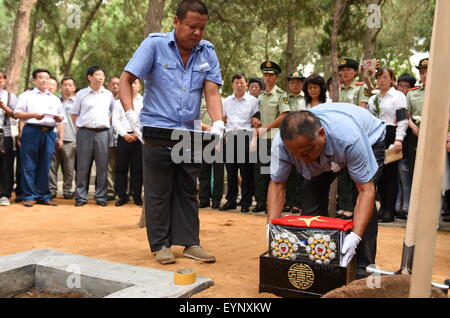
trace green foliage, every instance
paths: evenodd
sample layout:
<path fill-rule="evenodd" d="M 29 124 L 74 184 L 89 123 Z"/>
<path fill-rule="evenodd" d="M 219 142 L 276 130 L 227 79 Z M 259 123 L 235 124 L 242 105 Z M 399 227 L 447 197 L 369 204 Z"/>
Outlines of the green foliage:
<path fill-rule="evenodd" d="M 220 61 L 224 83 L 223 92 L 225 96 L 231 93 L 230 78 L 234 73 L 244 72 L 249 76 L 261 76 L 259 66 L 266 58 L 275 61 L 284 69 L 286 64 L 288 18 L 293 17 L 296 22 L 293 62 L 301 69 L 313 64 L 313 71 L 327 75 L 331 72 L 330 51 L 330 42 L 334 5 L 334 0 L 279 0 L 205 0 L 210 12 L 209 22 L 205 38 L 214 44 Z M 99 65 L 105 68 L 108 76 L 118 76 L 143 39 L 148 1 L 136 0 L 104 0 L 91 23 L 83 34 L 70 67 L 70 73 L 76 80 L 79 87 L 87 86 L 84 72 L 90 65 Z M 376 56 L 382 60 L 382 64 L 390 66 L 398 73 L 413 70 L 408 58 L 415 52 L 426 52 L 430 45 L 435 1 L 425 0 L 412 1 L 406 0 L 384 0 L 382 10 L 382 28 L 377 37 Z M 68 27 L 68 5 L 78 5 L 81 9 L 81 25 L 83 26 L 98 0 L 59 0 L 53 1 L 39 0 L 32 17 L 37 17 L 36 39 L 34 44 L 31 68 L 44 67 L 49 69 L 60 79 L 68 65 L 69 56 L 81 29 Z M 359 60 L 363 53 L 363 42 L 366 32 L 367 0 L 348 0 L 346 9 L 341 21 L 339 37 L 339 53 L 341 57 L 347 56 Z M 0 68 L 5 68 L 12 36 L 12 28 L 19 0 L 0 0 L 0 25 L 3 35 L 0 44 Z M 172 31 L 173 17 L 178 0 L 166 0 L 162 32 Z M 286 75 L 284 71 L 280 78 L 280 84 Z"/>

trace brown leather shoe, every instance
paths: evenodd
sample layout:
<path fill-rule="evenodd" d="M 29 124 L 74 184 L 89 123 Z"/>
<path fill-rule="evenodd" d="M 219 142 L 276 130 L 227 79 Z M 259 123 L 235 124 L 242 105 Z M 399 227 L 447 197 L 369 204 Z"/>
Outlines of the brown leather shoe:
<path fill-rule="evenodd" d="M 40 205 L 54 206 L 58 206 L 58 203 L 57 203 L 53 201 L 47 201 L 37 200 L 36 203 Z"/>
<path fill-rule="evenodd" d="M 33 207 L 34 202 L 32 201 L 23 201 L 23 205 L 26 207 Z"/>

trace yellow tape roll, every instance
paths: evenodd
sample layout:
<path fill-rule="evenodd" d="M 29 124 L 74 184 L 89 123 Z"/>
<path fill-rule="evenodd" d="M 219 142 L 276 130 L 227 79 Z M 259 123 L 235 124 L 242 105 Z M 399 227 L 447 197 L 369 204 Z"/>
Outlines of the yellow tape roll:
<path fill-rule="evenodd" d="M 181 269 L 174 272 L 174 283 L 180 285 L 187 285 L 195 283 L 196 279 L 196 272 L 190 269 Z"/>

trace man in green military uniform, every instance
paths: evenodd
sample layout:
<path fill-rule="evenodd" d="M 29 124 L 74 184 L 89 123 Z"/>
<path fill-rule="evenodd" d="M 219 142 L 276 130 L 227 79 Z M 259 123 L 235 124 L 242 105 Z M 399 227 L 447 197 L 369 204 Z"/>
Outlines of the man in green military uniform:
<path fill-rule="evenodd" d="M 219 209 L 223 195 L 224 179 L 224 162 L 218 162 L 210 163 L 202 162 L 199 178 L 199 208 L 205 208 L 210 206 L 214 209 Z M 202 96 L 201 109 L 202 128 L 206 130 L 212 126 L 212 121 L 207 109 L 205 98 Z"/>
<path fill-rule="evenodd" d="M 344 102 L 367 108 L 369 98 L 371 94 L 367 85 L 363 82 L 358 82 L 357 78 L 359 67 L 359 63 L 352 59 L 346 58 L 341 60 L 338 67 L 340 78 L 342 83 L 339 88 L 339 98 L 338 102 Z M 355 186 L 347 171 L 343 171 L 341 175 L 338 178 L 338 217 L 346 219 L 351 219 L 353 216 L 354 207 L 356 203 L 357 191 Z"/>
<path fill-rule="evenodd" d="M 267 190 L 270 182 L 270 164 L 271 140 L 276 133 L 273 129 L 278 128 L 284 118 L 290 112 L 289 99 L 287 94 L 276 85 L 281 69 L 279 65 L 271 61 L 266 61 L 261 64 L 260 68 L 263 74 L 263 79 L 266 87 L 263 93 L 258 96 L 261 126 L 258 130 L 258 161 L 255 167 L 255 191 L 256 207 L 251 211 L 256 212 L 266 211 Z M 263 159 L 261 156 L 264 150 Z"/>
<path fill-rule="evenodd" d="M 427 72 L 428 68 L 429 60 L 428 58 L 423 58 L 416 67 L 419 71 L 420 76 L 421 86 L 416 88 L 411 89 L 407 94 L 407 103 L 408 109 L 410 116 L 409 123 L 409 127 L 412 131 L 408 131 L 407 138 L 408 156 L 411 174 L 414 170 L 416 153 L 419 131 L 419 129 L 422 113 L 425 92 L 425 88 L 427 77 Z"/>
<path fill-rule="evenodd" d="M 286 205 L 282 212 L 300 213 L 300 192 L 303 181 L 303 177 L 293 168 L 287 180 L 286 187 Z M 292 112 L 306 109 L 306 103 L 304 95 L 302 90 L 305 78 L 299 70 L 297 70 L 292 72 L 287 78 L 289 87 L 289 99 L 290 111 Z"/>

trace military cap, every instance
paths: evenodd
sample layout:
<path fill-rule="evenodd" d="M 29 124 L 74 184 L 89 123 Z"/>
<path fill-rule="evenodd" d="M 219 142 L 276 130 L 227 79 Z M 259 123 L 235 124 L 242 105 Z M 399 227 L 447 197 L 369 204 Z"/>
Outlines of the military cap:
<path fill-rule="evenodd" d="M 425 58 L 421 60 L 420 61 L 418 66 L 415 67 L 418 69 L 427 68 L 429 65 L 429 58 Z"/>
<path fill-rule="evenodd" d="M 340 70 L 345 67 L 353 68 L 354 70 L 358 71 L 359 69 L 359 63 L 353 59 L 345 58 L 340 61 L 338 66 L 338 70 Z"/>
<path fill-rule="evenodd" d="M 260 68 L 263 74 L 266 73 L 279 74 L 281 73 L 281 69 L 279 65 L 274 62 L 270 61 L 266 61 L 261 64 Z"/>
<path fill-rule="evenodd" d="M 258 83 L 261 88 L 261 89 L 265 89 L 265 84 L 263 80 L 259 78 L 250 78 L 248 82 L 248 86 L 249 85 L 252 83 Z"/>
<path fill-rule="evenodd" d="M 287 79 L 289 80 L 294 79 L 301 79 L 303 82 L 305 79 L 305 78 L 301 72 L 297 70 L 298 71 L 294 71 L 290 73 Z"/>

